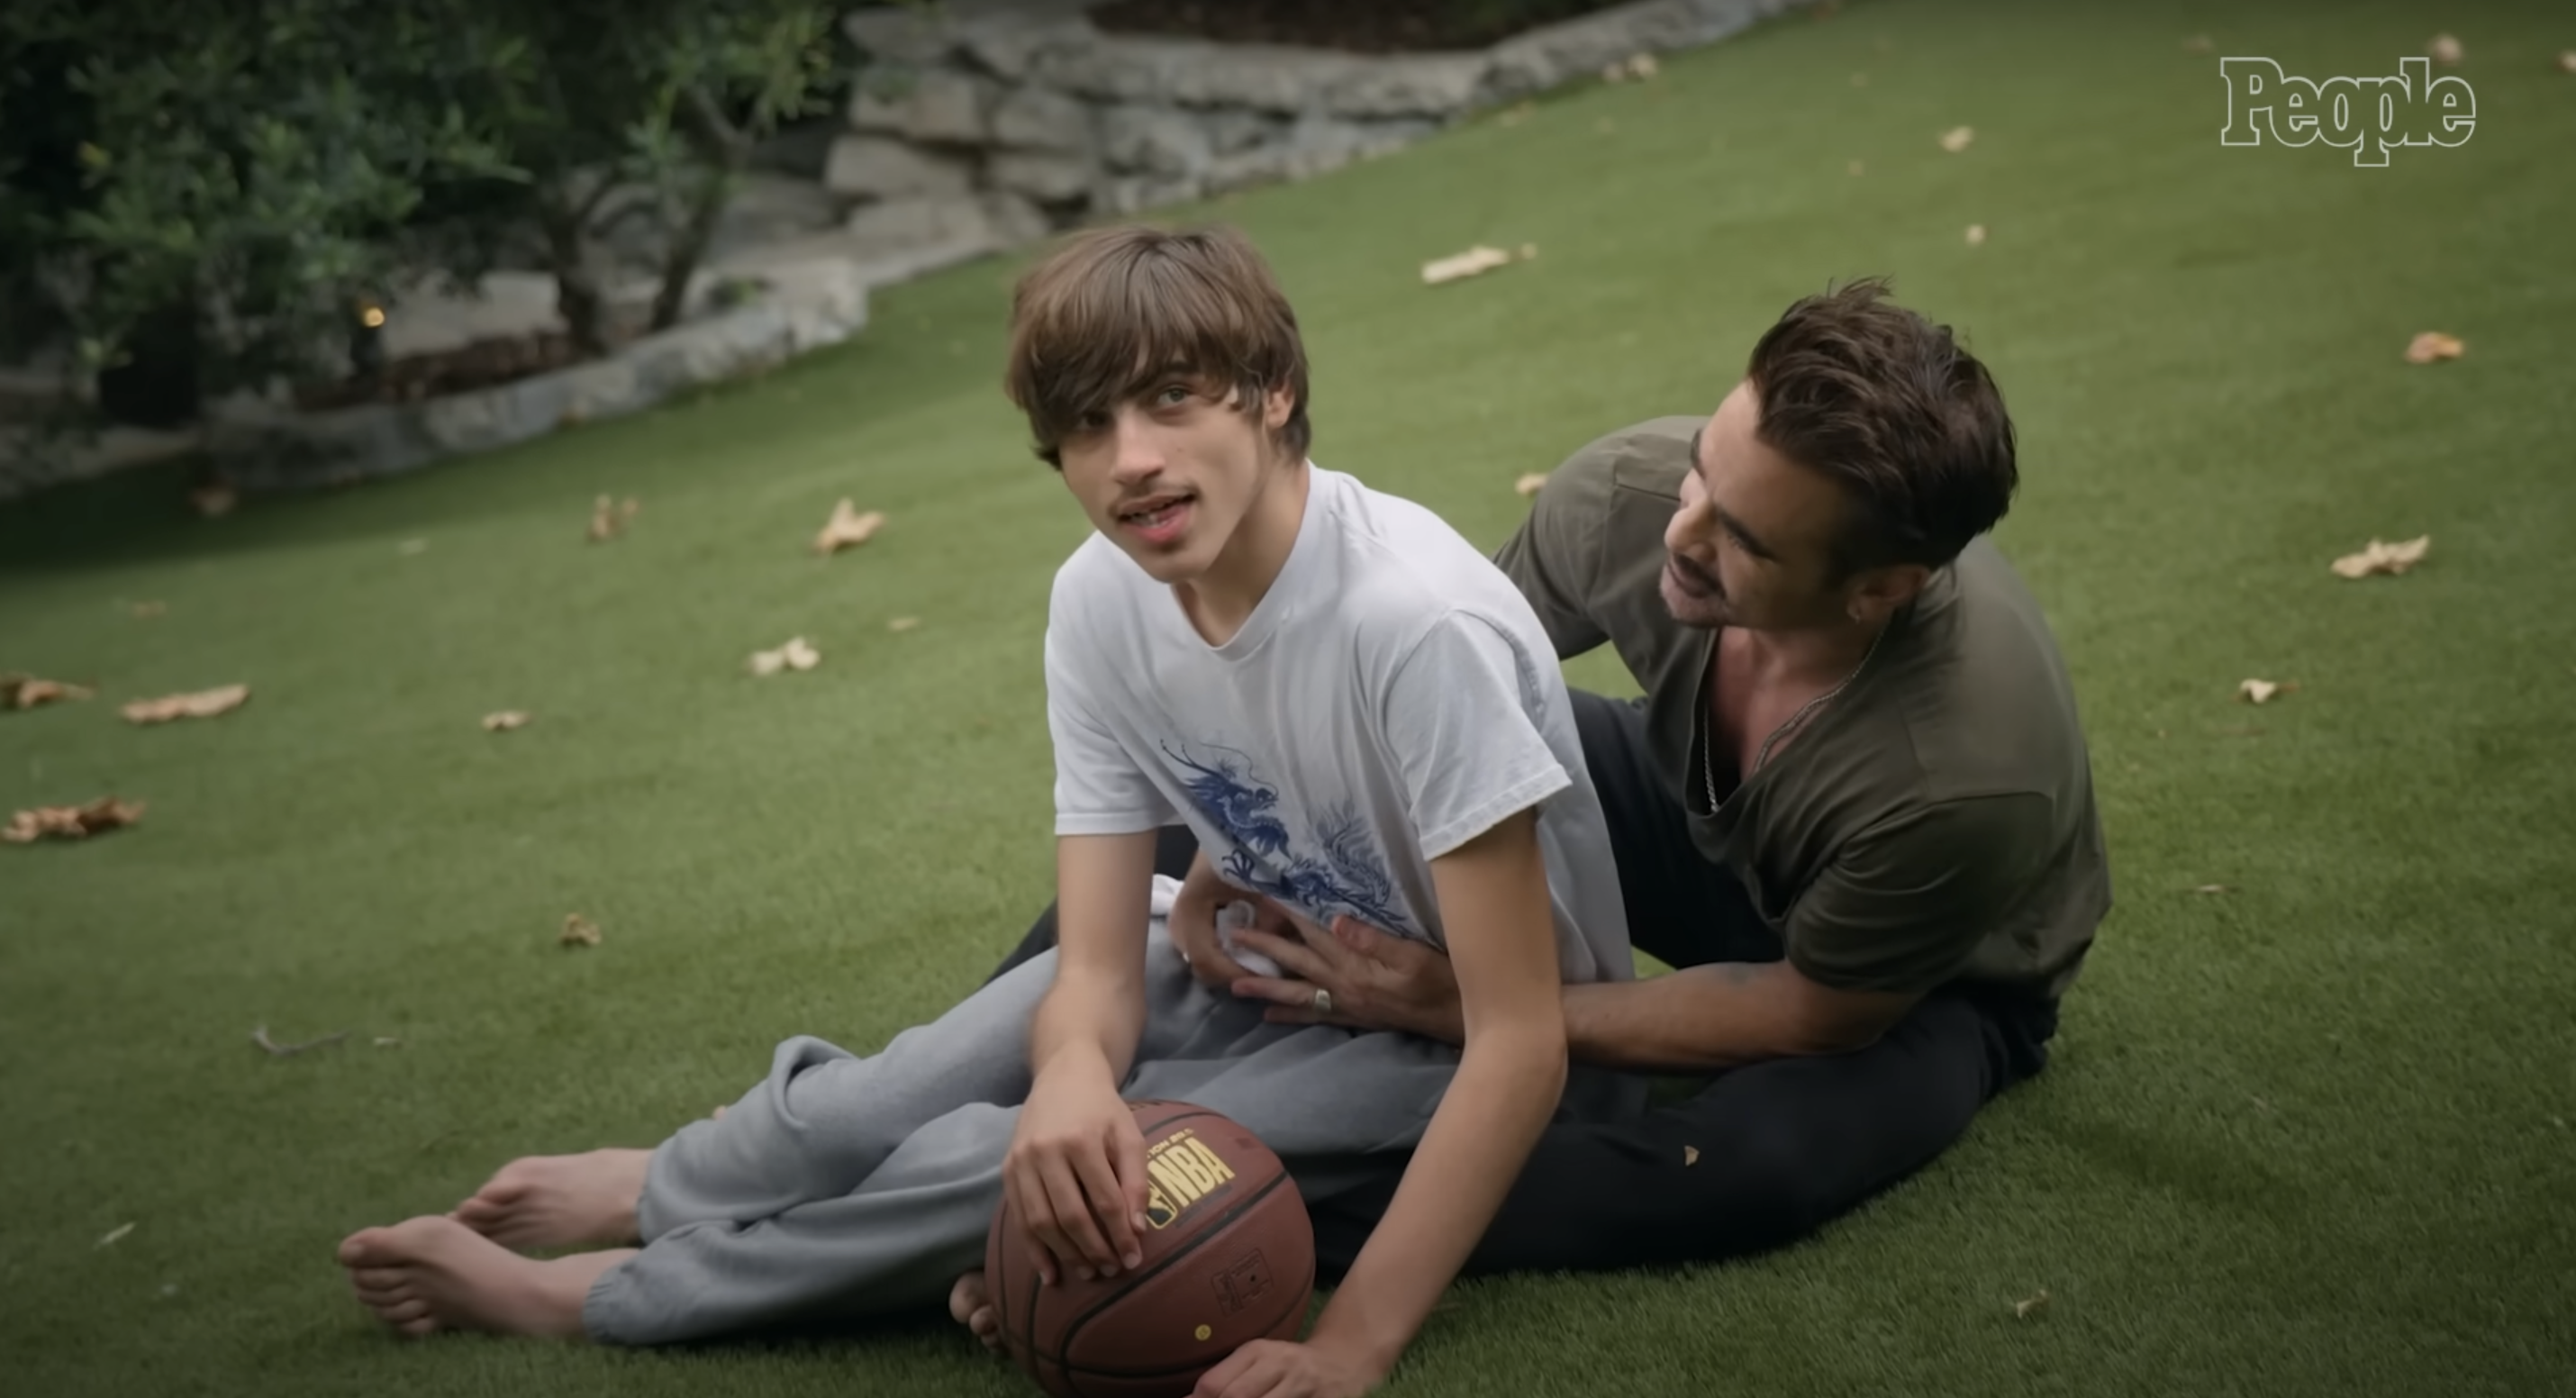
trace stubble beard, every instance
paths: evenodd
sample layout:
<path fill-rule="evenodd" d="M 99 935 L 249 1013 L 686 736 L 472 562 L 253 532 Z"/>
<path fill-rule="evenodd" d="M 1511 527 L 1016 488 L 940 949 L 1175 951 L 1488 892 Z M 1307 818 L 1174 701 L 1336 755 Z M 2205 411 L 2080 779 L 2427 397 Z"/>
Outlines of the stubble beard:
<path fill-rule="evenodd" d="M 1681 569 L 1668 557 L 1667 569 L 1659 581 L 1659 593 L 1668 613 L 1676 623 L 1688 629 L 1719 630 L 1732 623 L 1732 612 L 1722 593 L 1690 591 L 1675 575 Z"/>

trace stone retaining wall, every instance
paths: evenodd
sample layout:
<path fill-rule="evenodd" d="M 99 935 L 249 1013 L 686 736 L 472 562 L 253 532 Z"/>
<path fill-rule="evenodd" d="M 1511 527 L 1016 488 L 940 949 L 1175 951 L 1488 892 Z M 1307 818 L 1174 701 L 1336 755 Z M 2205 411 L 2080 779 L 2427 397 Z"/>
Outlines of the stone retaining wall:
<path fill-rule="evenodd" d="M 853 13 L 844 27 L 870 60 L 855 81 L 847 133 L 834 142 L 823 178 L 831 191 L 860 201 L 850 226 L 987 219 L 1004 207 L 1022 230 L 1127 214 L 1254 185 L 1304 178 L 1411 142 L 1479 110 L 1514 101 L 1646 53 L 1706 45 L 1807 0 L 1645 0 L 1515 36 L 1484 51 L 1385 56 L 1104 34 L 1084 19 L 993 15 L 963 20 L 884 8 Z"/>
<path fill-rule="evenodd" d="M 560 427 L 633 414 L 687 389 L 774 367 L 801 353 L 839 342 L 863 329 L 867 315 L 867 288 L 847 262 L 827 262 L 777 270 L 763 299 L 637 340 L 603 358 L 496 386 L 414 403 L 370 404 L 324 413 L 287 413 L 257 408 L 218 417 L 205 430 L 205 448 L 228 481 L 245 491 L 278 490 L 404 472 L 450 455 L 487 450 L 543 436 Z"/>

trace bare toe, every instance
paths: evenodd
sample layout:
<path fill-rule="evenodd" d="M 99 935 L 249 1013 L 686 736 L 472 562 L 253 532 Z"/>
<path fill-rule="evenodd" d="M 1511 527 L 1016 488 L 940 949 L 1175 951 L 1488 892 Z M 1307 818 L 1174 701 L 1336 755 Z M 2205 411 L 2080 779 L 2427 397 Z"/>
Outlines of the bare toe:
<path fill-rule="evenodd" d="M 336 1255 L 341 1264 L 354 1270 L 370 1267 L 391 1266 L 400 1259 L 387 1248 L 389 1229 L 371 1228 L 352 1234 L 339 1245 Z"/>
<path fill-rule="evenodd" d="M 992 1304 L 984 1273 L 977 1271 L 961 1275 L 952 1288 L 950 1307 L 952 1318 L 965 1326 L 988 1347 L 998 1350 L 1002 1348 L 997 1308 Z"/>
<path fill-rule="evenodd" d="M 989 1305 L 984 1275 L 980 1270 L 962 1274 L 953 1285 L 949 1303 L 952 1318 L 961 1324 L 968 1324 L 974 1312 Z"/>
<path fill-rule="evenodd" d="M 385 1229 L 364 1230 L 342 1245 L 363 1300 L 387 1324 L 404 1335 L 422 1335 L 447 1328 L 575 1338 L 581 1334 L 580 1310 L 590 1281 L 628 1254 L 593 1253 L 551 1264 L 523 1258 L 445 1216 L 425 1216 Z"/>
<path fill-rule="evenodd" d="M 456 1222 L 507 1247 L 524 1250 L 626 1244 L 636 1242 L 635 1211 L 640 1201 L 651 1153 L 645 1150 L 606 1149 L 568 1156 L 524 1157 L 506 1164 L 475 1195 L 460 1203 L 450 1216 Z"/>

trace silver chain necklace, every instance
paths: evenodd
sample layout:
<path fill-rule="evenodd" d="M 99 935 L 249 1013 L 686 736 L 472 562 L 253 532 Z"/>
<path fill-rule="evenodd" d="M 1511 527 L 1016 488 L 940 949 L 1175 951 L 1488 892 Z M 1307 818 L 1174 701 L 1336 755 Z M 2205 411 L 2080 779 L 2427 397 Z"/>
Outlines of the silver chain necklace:
<path fill-rule="evenodd" d="M 1752 766 L 1742 776 L 1739 782 L 1748 781 L 1761 769 L 1774 747 L 1786 734 L 1820 707 L 1846 689 L 1865 669 L 1890 626 L 1882 624 L 1858 664 L 1842 680 L 1805 703 L 1772 731 L 1758 749 Z M 1713 758 L 1715 730 L 1704 715 L 1703 771 L 1711 812 L 1715 812 L 1721 804 L 1714 777 Z"/>

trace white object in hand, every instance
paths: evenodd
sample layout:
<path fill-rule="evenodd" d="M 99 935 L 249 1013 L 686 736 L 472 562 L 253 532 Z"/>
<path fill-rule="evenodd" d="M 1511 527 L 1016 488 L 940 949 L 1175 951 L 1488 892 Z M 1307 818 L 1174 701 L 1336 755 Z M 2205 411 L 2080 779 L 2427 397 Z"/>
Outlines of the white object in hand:
<path fill-rule="evenodd" d="M 1256 926 L 1257 910 L 1252 903 L 1237 901 L 1226 904 L 1219 909 L 1215 919 L 1221 945 L 1227 954 L 1246 970 L 1259 977 L 1275 978 L 1283 976 L 1283 969 L 1269 957 L 1241 946 L 1237 934 Z"/>

